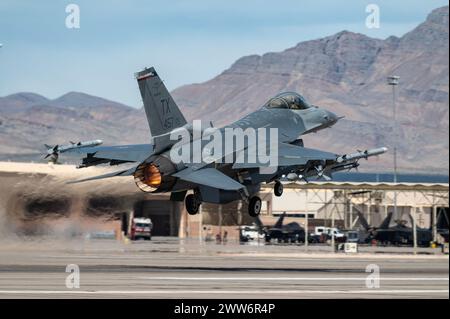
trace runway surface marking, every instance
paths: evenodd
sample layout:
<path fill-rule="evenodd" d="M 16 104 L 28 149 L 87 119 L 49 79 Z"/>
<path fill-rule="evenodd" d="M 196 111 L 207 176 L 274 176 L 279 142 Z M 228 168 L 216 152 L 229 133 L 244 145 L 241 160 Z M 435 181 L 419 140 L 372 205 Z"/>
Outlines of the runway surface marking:
<path fill-rule="evenodd" d="M 137 291 L 129 290 L 105 290 L 93 291 L 71 290 L 0 290 L 0 294 L 129 294 L 127 295 L 136 294 L 173 294 L 177 295 L 184 294 L 238 294 L 242 293 L 249 294 L 326 294 L 415 294 L 438 293 L 449 293 L 449 290 L 380 290 L 374 289 L 372 290 L 266 290 L 262 291 L 258 290 L 135 290 Z"/>
<path fill-rule="evenodd" d="M 216 281 L 226 281 L 230 280 L 237 281 L 328 281 L 365 281 L 368 277 L 140 277 L 140 279 L 155 280 L 173 280 Z M 449 281 L 449 277 L 380 277 L 380 280 L 385 281 Z"/>

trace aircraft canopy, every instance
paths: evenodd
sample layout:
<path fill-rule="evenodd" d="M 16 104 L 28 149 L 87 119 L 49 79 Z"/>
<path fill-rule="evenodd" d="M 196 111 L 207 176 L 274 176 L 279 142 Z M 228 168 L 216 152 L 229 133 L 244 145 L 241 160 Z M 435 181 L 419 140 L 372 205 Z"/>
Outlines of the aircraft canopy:
<path fill-rule="evenodd" d="M 293 92 L 286 92 L 277 95 L 273 98 L 268 101 L 265 105 L 265 107 L 270 108 L 282 108 L 300 110 L 310 108 L 310 105 L 306 101 L 300 94 Z"/>

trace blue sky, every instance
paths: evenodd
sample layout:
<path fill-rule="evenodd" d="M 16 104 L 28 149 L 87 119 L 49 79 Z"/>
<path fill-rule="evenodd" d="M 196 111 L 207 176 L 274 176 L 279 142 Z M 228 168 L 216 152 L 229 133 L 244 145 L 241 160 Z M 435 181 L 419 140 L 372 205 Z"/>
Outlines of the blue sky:
<path fill-rule="evenodd" d="M 316 0 L 312 1 L 288 0 L 267 1 L 259 0 L 228 0 L 224 1 L 204 0 L 126 1 L 112 0 L 40 0 L 0 0 L 0 42 L 3 46 L 0 50 L 0 96 L 23 91 L 35 92 L 50 98 L 55 98 L 69 91 L 79 91 L 100 96 L 137 107 L 141 105 L 138 89 L 132 74 L 145 66 L 155 66 L 170 90 L 181 85 L 206 81 L 230 66 L 240 56 L 284 50 L 302 41 L 323 37 L 345 30 L 363 33 L 373 37 L 385 38 L 391 35 L 401 36 L 423 21 L 431 10 L 448 3 L 440 0 L 380 1 L 348 0 L 344 1 Z M 80 6 L 80 29 L 67 29 L 65 25 L 66 14 L 65 9 L 70 2 Z M 365 25 L 367 14 L 364 8 L 371 3 L 378 4 L 380 9 L 380 29 L 368 29 Z"/>

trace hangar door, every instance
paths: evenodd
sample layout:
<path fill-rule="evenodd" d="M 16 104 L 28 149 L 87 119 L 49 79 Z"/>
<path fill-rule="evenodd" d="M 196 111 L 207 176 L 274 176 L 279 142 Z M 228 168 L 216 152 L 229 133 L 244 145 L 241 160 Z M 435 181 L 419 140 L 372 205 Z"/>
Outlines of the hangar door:
<path fill-rule="evenodd" d="M 448 229 L 449 227 L 449 207 L 438 207 L 437 212 L 437 228 L 440 229 Z"/>
<path fill-rule="evenodd" d="M 137 202 L 134 207 L 134 213 L 135 217 L 146 217 L 151 219 L 153 224 L 152 236 L 171 236 L 171 202 L 162 200 L 148 200 Z"/>

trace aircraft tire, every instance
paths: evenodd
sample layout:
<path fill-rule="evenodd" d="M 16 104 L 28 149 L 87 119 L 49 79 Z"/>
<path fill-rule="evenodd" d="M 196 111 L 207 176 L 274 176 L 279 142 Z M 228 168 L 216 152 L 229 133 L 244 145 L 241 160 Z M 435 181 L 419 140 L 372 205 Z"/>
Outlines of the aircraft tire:
<path fill-rule="evenodd" d="M 251 198 L 248 207 L 248 212 L 251 217 L 255 217 L 259 216 L 261 209 L 262 204 L 260 198 L 256 196 L 255 196 Z"/>
<path fill-rule="evenodd" d="M 198 200 L 193 194 L 189 194 L 191 195 L 186 196 L 185 201 L 185 206 L 187 211 L 189 215 L 195 215 L 197 214 L 201 203 Z"/>
<path fill-rule="evenodd" d="M 281 182 L 277 181 L 274 186 L 274 195 L 278 197 L 282 196 L 283 192 L 283 184 Z"/>

